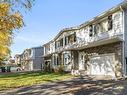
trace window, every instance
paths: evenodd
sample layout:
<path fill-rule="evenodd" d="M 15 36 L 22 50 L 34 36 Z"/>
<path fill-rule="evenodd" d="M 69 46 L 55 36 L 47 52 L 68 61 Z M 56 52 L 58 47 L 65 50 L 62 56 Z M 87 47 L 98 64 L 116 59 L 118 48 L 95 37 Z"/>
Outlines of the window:
<path fill-rule="evenodd" d="M 74 32 L 74 42 L 76 42 L 76 32 Z"/>
<path fill-rule="evenodd" d="M 57 59 L 57 65 L 58 67 L 59 63 L 58 55 L 56 59 Z"/>
<path fill-rule="evenodd" d="M 55 42 L 55 49 L 56 49 L 63 46 L 63 38 L 60 40 Z"/>
<path fill-rule="evenodd" d="M 56 55 L 55 57 L 54 55 L 54 65 L 57 65 Z"/>
<path fill-rule="evenodd" d="M 74 37 L 75 36 L 71 35 L 69 36 L 68 37 L 68 43 L 73 43 L 74 41 Z"/>
<path fill-rule="evenodd" d="M 63 46 L 63 39 L 61 39 L 60 42 L 60 46 Z"/>
<path fill-rule="evenodd" d="M 112 15 L 108 16 L 108 31 L 111 30 L 112 30 L 113 26 L 113 24 Z"/>
<path fill-rule="evenodd" d="M 67 45 L 67 37 L 65 37 L 65 45 Z"/>
<path fill-rule="evenodd" d="M 55 49 L 57 49 L 57 43 L 55 41 Z"/>
<path fill-rule="evenodd" d="M 97 33 L 97 29 L 98 31 L 97 27 L 98 29 L 97 25 L 94 25 L 94 35 L 98 34 Z"/>
<path fill-rule="evenodd" d="M 85 56 L 81 55 L 81 60 L 85 59 L 83 57 Z"/>
<path fill-rule="evenodd" d="M 76 42 L 76 33 L 74 31 L 74 34 L 72 34 L 67 37 L 65 37 L 65 45 L 70 44 L 71 42 L 71 44 L 75 42 Z"/>
<path fill-rule="evenodd" d="M 105 20 L 102 22 L 103 32 L 106 32 L 108 30 L 107 27 L 107 20 Z"/>

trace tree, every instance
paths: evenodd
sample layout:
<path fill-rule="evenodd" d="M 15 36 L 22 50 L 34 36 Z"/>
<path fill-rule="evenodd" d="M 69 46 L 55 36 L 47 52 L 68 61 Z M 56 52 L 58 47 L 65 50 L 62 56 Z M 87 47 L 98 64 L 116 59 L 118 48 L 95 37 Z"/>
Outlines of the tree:
<path fill-rule="evenodd" d="M 9 48 L 12 43 L 13 38 L 14 30 L 17 30 L 21 28 L 22 26 L 23 28 L 24 23 L 22 14 L 21 13 L 22 9 L 27 9 L 29 10 L 32 6 L 32 1 L 34 0 L 0 0 L 0 64 L 4 58 L 5 59 L 8 55 L 9 57 L 10 51 L 10 49 Z"/>

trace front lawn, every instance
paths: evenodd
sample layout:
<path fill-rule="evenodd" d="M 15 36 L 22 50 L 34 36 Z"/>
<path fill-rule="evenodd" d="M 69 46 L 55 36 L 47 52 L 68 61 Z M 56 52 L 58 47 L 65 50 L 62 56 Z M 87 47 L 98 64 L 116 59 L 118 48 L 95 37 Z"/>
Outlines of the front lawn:
<path fill-rule="evenodd" d="M 35 84 L 45 83 L 55 81 L 63 80 L 68 79 L 73 77 L 69 74 L 60 74 L 50 73 L 34 72 L 26 72 L 24 73 L 12 73 L 4 74 L 0 74 L 0 90 L 4 90 L 16 88 L 26 86 L 31 86 Z"/>

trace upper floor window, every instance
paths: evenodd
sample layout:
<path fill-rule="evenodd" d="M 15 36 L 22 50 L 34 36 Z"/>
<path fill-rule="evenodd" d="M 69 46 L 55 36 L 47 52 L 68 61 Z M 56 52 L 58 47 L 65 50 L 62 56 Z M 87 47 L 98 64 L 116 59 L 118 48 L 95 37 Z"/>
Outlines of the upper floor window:
<path fill-rule="evenodd" d="M 68 41 L 67 37 L 65 37 L 65 45 L 67 45 L 67 41 Z"/>
<path fill-rule="evenodd" d="M 60 46 L 63 46 L 63 37 L 60 41 Z"/>
<path fill-rule="evenodd" d="M 94 35 L 96 35 L 98 33 L 99 29 L 99 24 L 95 24 L 94 27 L 93 32 L 94 30 Z"/>
<path fill-rule="evenodd" d="M 45 51 L 46 53 L 50 51 L 50 45 L 46 45 L 45 47 Z"/>
<path fill-rule="evenodd" d="M 108 31 L 112 29 L 113 27 L 113 23 L 112 16 L 111 14 L 108 18 L 108 26 L 107 24 L 107 20 L 104 20 L 102 21 L 89 26 L 89 36 L 91 37 L 95 35 L 100 33 L 105 32 L 108 30 Z"/>
<path fill-rule="evenodd" d="M 108 16 L 108 31 L 111 30 L 112 30 L 113 26 L 113 24 L 112 15 Z"/>
<path fill-rule="evenodd" d="M 77 40 L 76 39 L 75 33 L 69 36 L 68 37 L 68 43 L 73 43 Z"/>
<path fill-rule="evenodd" d="M 76 43 L 76 33 L 74 32 L 75 33 L 70 35 L 66 37 L 65 38 L 65 45 L 74 43 L 75 41 Z"/>
<path fill-rule="evenodd" d="M 63 45 L 63 38 L 61 39 L 60 40 L 55 42 L 55 47 L 57 50 L 58 47 L 62 47 Z"/>
<path fill-rule="evenodd" d="M 101 23 L 96 23 L 98 24 L 94 25 L 94 35 L 98 34 L 99 33 L 105 32 L 105 30 L 103 22 L 99 22 Z"/>

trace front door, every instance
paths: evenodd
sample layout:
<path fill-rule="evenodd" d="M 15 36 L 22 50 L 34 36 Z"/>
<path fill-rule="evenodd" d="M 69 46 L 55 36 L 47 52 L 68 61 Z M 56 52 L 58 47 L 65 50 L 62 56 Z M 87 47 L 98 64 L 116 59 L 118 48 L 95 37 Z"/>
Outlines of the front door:
<path fill-rule="evenodd" d="M 72 66 L 71 59 L 71 53 L 64 53 L 64 63 L 65 71 L 70 71 Z"/>
<path fill-rule="evenodd" d="M 85 57 L 84 53 L 79 53 L 79 70 L 85 70 L 84 66 L 85 64 Z"/>

